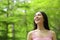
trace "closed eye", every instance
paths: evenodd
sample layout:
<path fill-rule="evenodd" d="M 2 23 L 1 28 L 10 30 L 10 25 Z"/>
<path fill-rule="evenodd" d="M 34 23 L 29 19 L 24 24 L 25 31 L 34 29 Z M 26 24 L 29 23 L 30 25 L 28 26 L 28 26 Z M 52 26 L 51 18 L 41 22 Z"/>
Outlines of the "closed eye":
<path fill-rule="evenodd" d="M 41 16 L 41 14 L 38 14 L 38 16 Z"/>

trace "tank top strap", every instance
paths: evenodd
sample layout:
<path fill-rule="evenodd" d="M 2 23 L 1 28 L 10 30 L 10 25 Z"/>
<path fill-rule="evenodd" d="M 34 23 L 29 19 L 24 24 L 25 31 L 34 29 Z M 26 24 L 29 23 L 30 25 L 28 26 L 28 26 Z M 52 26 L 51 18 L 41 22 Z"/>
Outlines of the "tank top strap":
<path fill-rule="evenodd" d="M 52 33 L 51 30 L 49 30 L 48 35 L 50 37 L 52 37 Z"/>
<path fill-rule="evenodd" d="M 33 31 L 32 34 L 32 38 L 35 38 L 37 36 L 35 35 L 36 31 Z"/>

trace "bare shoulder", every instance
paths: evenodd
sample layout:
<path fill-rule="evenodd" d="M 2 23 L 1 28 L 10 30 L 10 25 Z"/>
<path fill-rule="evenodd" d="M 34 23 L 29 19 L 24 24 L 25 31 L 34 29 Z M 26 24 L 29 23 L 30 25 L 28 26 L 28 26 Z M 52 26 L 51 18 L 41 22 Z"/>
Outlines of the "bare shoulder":
<path fill-rule="evenodd" d="M 32 40 L 32 33 L 35 31 L 30 31 L 29 33 L 28 31 L 27 40 Z"/>
<path fill-rule="evenodd" d="M 58 40 L 56 39 L 56 35 L 55 31 L 51 31 L 52 35 L 52 39 L 54 40 Z"/>
<path fill-rule="evenodd" d="M 55 31 L 50 30 L 52 34 L 55 34 Z"/>
<path fill-rule="evenodd" d="M 32 33 L 36 30 L 33 30 L 29 32 L 28 31 L 28 35 L 32 35 Z"/>
<path fill-rule="evenodd" d="M 50 30 L 53 36 L 56 35 L 55 31 Z"/>

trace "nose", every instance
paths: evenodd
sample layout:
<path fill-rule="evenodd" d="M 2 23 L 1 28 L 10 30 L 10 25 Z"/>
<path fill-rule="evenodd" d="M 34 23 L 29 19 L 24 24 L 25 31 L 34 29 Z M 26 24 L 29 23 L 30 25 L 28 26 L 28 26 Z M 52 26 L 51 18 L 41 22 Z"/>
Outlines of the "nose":
<path fill-rule="evenodd" d="M 39 17 L 37 16 L 35 16 L 34 19 L 35 20 Z"/>
<path fill-rule="evenodd" d="M 38 16 L 35 17 L 38 18 Z"/>

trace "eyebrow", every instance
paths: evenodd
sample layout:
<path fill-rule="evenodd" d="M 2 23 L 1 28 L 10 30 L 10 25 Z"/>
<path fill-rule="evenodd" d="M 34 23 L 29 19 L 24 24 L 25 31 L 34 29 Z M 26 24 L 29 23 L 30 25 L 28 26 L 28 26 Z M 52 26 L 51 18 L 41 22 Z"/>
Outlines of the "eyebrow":
<path fill-rule="evenodd" d="M 42 15 L 40 14 L 34 14 L 37 15 Z"/>

